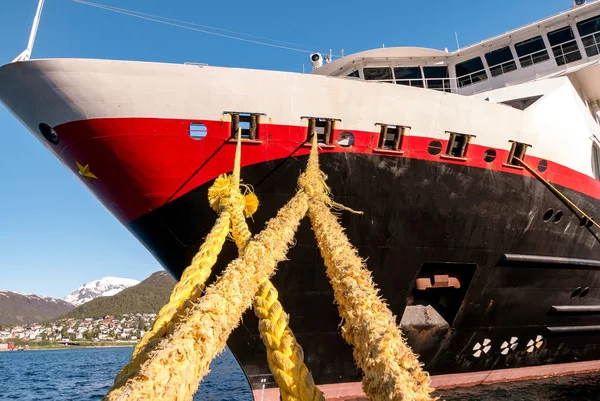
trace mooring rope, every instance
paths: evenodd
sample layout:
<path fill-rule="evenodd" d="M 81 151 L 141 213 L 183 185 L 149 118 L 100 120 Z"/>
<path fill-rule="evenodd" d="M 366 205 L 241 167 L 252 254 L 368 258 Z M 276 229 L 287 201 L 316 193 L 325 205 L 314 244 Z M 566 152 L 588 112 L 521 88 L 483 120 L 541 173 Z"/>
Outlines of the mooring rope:
<path fill-rule="evenodd" d="M 124 374 L 106 396 L 105 400 L 190 400 L 202 379 L 208 372 L 210 363 L 224 348 L 228 337 L 240 321 L 243 313 L 254 301 L 255 311 L 260 320 L 261 336 L 266 345 L 269 364 L 284 399 L 310 401 L 323 399 L 303 361 L 303 353 L 288 326 L 288 318 L 277 299 L 277 292 L 268 280 L 274 274 L 277 263 L 284 260 L 302 218 L 308 213 L 321 250 L 343 322 L 342 335 L 354 348 L 355 360 L 364 373 L 363 388 L 366 394 L 374 400 L 432 400 L 429 377 L 405 342 L 393 315 L 378 293 L 369 271 L 348 239 L 332 210 L 350 210 L 334 202 L 319 167 L 316 135 L 314 135 L 306 171 L 299 176 L 297 193 L 267 224 L 265 229 L 252 239 L 242 212 L 243 196 L 239 189 L 239 154 L 236 158 L 234 173 L 228 180 L 232 184 L 222 214 L 238 209 L 228 216 L 233 222 L 233 233 L 241 255 L 228 265 L 223 274 L 208 288 L 203 296 L 191 302 L 158 329 L 167 333 L 163 338 L 156 336 L 138 351 L 135 366 Z"/>

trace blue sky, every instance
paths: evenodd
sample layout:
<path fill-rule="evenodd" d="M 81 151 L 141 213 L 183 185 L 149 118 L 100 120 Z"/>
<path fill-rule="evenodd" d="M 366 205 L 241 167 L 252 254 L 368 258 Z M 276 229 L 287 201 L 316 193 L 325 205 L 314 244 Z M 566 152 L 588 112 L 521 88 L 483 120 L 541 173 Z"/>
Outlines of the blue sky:
<path fill-rule="evenodd" d="M 141 280 L 161 267 L 145 249 L 88 191 L 84 185 L 53 156 L 0 104 L 0 288 L 57 297 L 62 297 L 83 283 L 106 276 L 118 276 Z M 307 50 L 326 52 L 331 48 L 335 54 L 344 49 L 346 54 L 383 46 L 418 46 L 452 50 L 456 48 L 454 32 L 458 32 L 461 47 L 468 45 L 571 7 L 571 0 L 502 0 L 472 1 L 459 0 L 403 1 L 320 1 L 286 2 L 270 0 L 254 2 L 230 0 L 224 8 L 223 3 L 192 0 L 97 0 L 104 4 L 300 44 Z M 47 0 L 32 58 L 67 57 L 124 59 L 180 63 L 188 61 L 219 65 L 301 72 L 303 63 L 309 71 L 308 54 L 252 44 L 159 24 L 86 6 L 67 0 Z M 8 63 L 25 48 L 38 0 L 0 0 L 0 64 Z"/>

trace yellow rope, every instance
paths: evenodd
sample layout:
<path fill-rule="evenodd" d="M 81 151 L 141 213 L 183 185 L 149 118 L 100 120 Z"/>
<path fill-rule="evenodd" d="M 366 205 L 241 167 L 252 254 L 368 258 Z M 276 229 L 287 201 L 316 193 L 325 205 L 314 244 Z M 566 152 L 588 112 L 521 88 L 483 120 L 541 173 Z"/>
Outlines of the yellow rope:
<path fill-rule="evenodd" d="M 289 319 L 278 299 L 278 293 L 270 281 L 265 281 L 260 287 L 254 301 L 254 311 L 259 320 L 259 327 L 262 339 L 267 349 L 267 358 L 270 369 L 279 387 L 283 401 L 312 401 L 325 400 L 323 393 L 317 388 L 310 372 L 304 362 L 304 353 L 289 327 Z"/>
<path fill-rule="evenodd" d="M 176 284 L 169 301 L 159 312 L 151 330 L 145 334 L 134 350 L 131 360 L 116 376 L 114 387 L 119 387 L 130 377 L 138 372 L 142 364 L 147 360 L 150 353 L 158 344 L 160 340 L 172 333 L 173 325 L 179 321 L 182 314 L 188 307 L 200 297 L 206 281 L 210 275 L 212 267 L 215 263 L 230 230 L 230 213 L 222 212 L 198 252 L 184 272 L 180 281 Z"/>
<path fill-rule="evenodd" d="M 344 323 L 342 330 L 344 338 L 353 345 L 356 362 L 364 371 L 363 388 L 373 400 L 431 400 L 429 375 L 422 370 L 417 358 L 406 344 L 391 312 L 380 298 L 368 270 L 349 241 L 330 209 L 347 209 L 332 200 L 323 174 L 319 169 L 315 134 L 306 172 L 298 178 L 299 189 L 292 199 L 267 223 L 266 228 L 252 239 L 242 214 L 242 205 L 247 205 L 239 189 L 239 158 L 236 156 L 236 173 L 229 178 L 230 188 L 225 206 L 221 211 L 218 222 L 227 217 L 227 233 L 229 229 L 229 218 L 233 221 L 233 233 L 240 250 L 240 256 L 228 265 L 221 277 L 206 289 L 205 295 L 192 302 L 182 301 L 190 307 L 182 308 L 161 329 L 167 334 L 163 337 L 155 336 L 137 353 L 136 364 L 108 393 L 104 400 L 191 400 L 201 379 L 208 373 L 210 363 L 223 349 L 229 336 L 253 300 L 260 320 L 261 336 L 267 347 L 269 365 L 285 400 L 322 400 L 323 396 L 317 389 L 303 361 L 303 354 L 288 326 L 288 318 L 277 299 L 277 292 L 268 280 L 275 270 L 277 263 L 284 260 L 300 222 L 308 211 Z"/>
<path fill-rule="evenodd" d="M 599 228 L 600 228 L 600 224 L 583 211 L 574 203 L 555 187 L 547 180 L 543 177 L 530 166 L 518 157 L 514 156 L 512 157 L 519 162 L 524 168 L 540 181 L 554 194 L 566 204 L 574 212 L 579 214 L 581 218 L 585 217 L 589 221 Z"/>
<path fill-rule="evenodd" d="M 375 401 L 394 400 L 432 400 L 429 375 L 422 368 L 416 356 L 406 343 L 396 322 L 395 317 L 379 295 L 370 273 L 357 251 L 351 244 L 338 220 L 332 213 L 329 206 L 332 202 L 327 189 L 311 197 L 308 212 L 334 292 L 334 298 L 343 321 L 342 334 L 345 340 L 354 347 L 354 358 L 357 364 L 364 372 L 363 387 L 365 394 Z"/>
<path fill-rule="evenodd" d="M 295 196 L 268 222 L 266 228 L 247 244 L 243 255 L 229 264 L 222 275 L 193 306 L 185 310 L 185 315 L 173 325 L 170 335 L 160 340 L 143 363 L 135 375 L 130 375 L 125 383 L 120 387 L 114 386 L 106 396 L 105 400 L 145 400 L 150 399 L 173 400 L 190 400 L 201 379 L 208 373 L 210 362 L 222 351 L 231 332 L 238 325 L 244 311 L 249 307 L 260 285 L 274 273 L 277 263 L 285 259 L 285 255 L 292 243 L 300 221 L 307 213 L 309 195 L 317 185 L 311 177 L 318 173 L 315 167 L 316 151 L 314 151 L 306 170 L 299 178 L 299 189 Z"/>
<path fill-rule="evenodd" d="M 283 401 L 325 401 L 322 393 L 316 386 L 310 372 L 304 362 L 304 354 L 302 348 L 298 343 L 289 327 L 289 320 L 278 300 L 278 294 L 271 282 L 267 280 L 261 284 L 253 302 L 255 314 L 259 319 L 259 331 L 267 351 L 268 364 L 274 378 L 280 389 Z M 232 233 L 238 247 L 241 257 L 251 236 L 244 214 L 242 202 L 232 203 L 231 212 Z M 239 166 L 240 161 L 237 156 L 241 154 L 241 136 L 239 130 L 235 166 Z"/>
<path fill-rule="evenodd" d="M 354 347 L 354 359 L 365 375 L 363 379 L 363 390 L 373 400 L 431 400 L 429 395 L 432 391 L 428 374 L 423 370 L 417 358 L 410 349 L 403 338 L 394 316 L 379 295 L 370 273 L 345 235 L 337 219 L 330 211 L 326 204 L 318 200 L 311 200 L 308 211 L 334 292 L 334 297 L 343 320 L 342 333 L 345 340 Z"/>

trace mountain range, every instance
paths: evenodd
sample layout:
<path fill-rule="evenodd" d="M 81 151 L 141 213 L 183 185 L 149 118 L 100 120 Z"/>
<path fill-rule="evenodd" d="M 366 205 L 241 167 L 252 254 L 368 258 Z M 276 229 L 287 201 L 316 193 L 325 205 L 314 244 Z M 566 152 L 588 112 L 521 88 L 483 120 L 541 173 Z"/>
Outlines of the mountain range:
<path fill-rule="evenodd" d="M 140 283 L 138 280 L 114 277 L 106 277 L 101 279 L 86 283 L 81 286 L 67 295 L 64 300 L 76 306 L 79 306 L 96 298 L 106 296 L 111 296 L 116 294 L 125 289 Z"/>
<path fill-rule="evenodd" d="M 54 298 L 10 291 L 0 291 L 0 325 L 17 325 L 39 323 L 61 317 L 78 317 L 82 318 L 129 313 L 155 313 L 166 303 L 175 284 L 175 280 L 165 271 L 160 271 L 153 274 L 145 280 L 141 282 L 131 279 L 112 277 L 107 277 L 84 284 L 69 294 L 63 300 Z"/>
<path fill-rule="evenodd" d="M 94 318 L 103 317 L 107 315 L 117 315 L 140 313 L 157 313 L 168 300 L 175 284 L 175 280 L 165 271 L 160 271 L 153 274 L 137 285 L 127 288 L 112 296 L 106 296 L 100 297 L 81 305 L 60 317 L 63 318 Z"/>
<path fill-rule="evenodd" d="M 53 318 L 73 310 L 76 307 L 72 304 L 63 300 L 31 294 L 0 290 L 0 325 L 17 325 L 28 324 L 42 321 Z"/>

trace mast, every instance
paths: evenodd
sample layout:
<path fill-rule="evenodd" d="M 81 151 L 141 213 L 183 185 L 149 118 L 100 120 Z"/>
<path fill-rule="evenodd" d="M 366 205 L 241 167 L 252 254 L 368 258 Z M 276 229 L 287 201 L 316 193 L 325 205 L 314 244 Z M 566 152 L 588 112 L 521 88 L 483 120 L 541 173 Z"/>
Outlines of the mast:
<path fill-rule="evenodd" d="M 15 58 L 12 62 L 16 62 L 25 61 L 30 59 L 33 47 L 41 16 L 44 0 L 40 0 L 38 4 L 37 10 L 34 18 L 30 35 L 28 43 L 27 48 Z"/>

